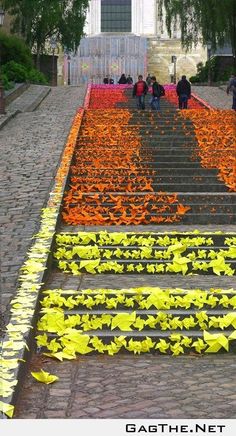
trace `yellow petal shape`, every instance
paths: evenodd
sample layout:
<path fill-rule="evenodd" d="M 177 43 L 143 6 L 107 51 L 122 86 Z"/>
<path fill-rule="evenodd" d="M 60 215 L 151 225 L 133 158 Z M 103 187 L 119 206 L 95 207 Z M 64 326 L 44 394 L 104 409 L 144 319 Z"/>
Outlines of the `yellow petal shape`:
<path fill-rule="evenodd" d="M 0 412 L 2 412 L 6 415 L 11 418 L 13 417 L 14 410 L 14 406 L 10 404 L 5 403 L 1 401 L 0 402 Z"/>
<path fill-rule="evenodd" d="M 43 372 L 42 368 L 40 372 L 31 372 L 31 375 L 38 381 L 46 384 L 50 384 L 60 379 L 56 376 L 44 371 Z"/>

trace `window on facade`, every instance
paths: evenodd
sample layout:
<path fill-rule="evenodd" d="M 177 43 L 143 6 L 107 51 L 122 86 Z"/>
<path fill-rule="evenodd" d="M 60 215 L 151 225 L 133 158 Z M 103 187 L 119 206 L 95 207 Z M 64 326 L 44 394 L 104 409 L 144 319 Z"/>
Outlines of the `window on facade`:
<path fill-rule="evenodd" d="M 131 0 L 101 0 L 101 32 L 131 32 Z"/>

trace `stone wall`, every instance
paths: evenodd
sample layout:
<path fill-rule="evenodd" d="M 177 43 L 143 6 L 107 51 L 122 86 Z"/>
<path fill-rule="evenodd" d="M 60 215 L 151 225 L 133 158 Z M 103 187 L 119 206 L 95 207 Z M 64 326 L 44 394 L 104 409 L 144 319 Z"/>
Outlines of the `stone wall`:
<path fill-rule="evenodd" d="M 146 64 L 147 42 L 146 38 L 130 34 L 126 35 L 120 34 L 107 34 L 95 37 L 88 37 L 81 40 L 80 46 L 76 55 L 71 57 L 70 65 L 71 85 L 77 85 L 90 82 L 98 83 L 103 83 L 103 79 L 107 74 L 114 79 L 116 84 L 122 73 L 129 74 L 136 80 L 138 74 L 146 75 Z M 68 66 L 65 66 L 65 73 L 68 69 Z"/>
<path fill-rule="evenodd" d="M 170 83 L 174 75 L 174 64 L 170 62 L 173 55 L 177 56 L 176 67 L 176 75 L 177 81 L 184 73 L 188 78 L 196 74 L 199 61 L 204 63 L 207 59 L 206 50 L 200 46 L 188 53 L 181 47 L 181 43 L 179 39 L 157 39 L 157 37 L 148 37 L 147 60 L 147 65 L 148 73 L 155 75 L 160 82 L 165 83 Z"/>

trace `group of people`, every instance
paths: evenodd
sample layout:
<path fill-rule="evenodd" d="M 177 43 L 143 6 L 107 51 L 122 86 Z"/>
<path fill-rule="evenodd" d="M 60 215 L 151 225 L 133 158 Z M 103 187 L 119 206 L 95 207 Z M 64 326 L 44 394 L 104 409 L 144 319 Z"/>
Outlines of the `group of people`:
<path fill-rule="evenodd" d="M 103 84 L 109 84 L 113 85 L 114 83 L 114 79 L 111 77 L 105 76 L 103 80 Z"/>
<path fill-rule="evenodd" d="M 129 75 L 126 77 L 125 73 L 124 75 L 123 73 L 118 81 L 118 84 L 133 84 L 133 80 L 131 76 Z M 114 84 L 114 80 L 111 75 L 110 78 L 107 74 L 107 76 L 105 76 L 103 80 L 103 84 Z"/>
<path fill-rule="evenodd" d="M 155 76 L 152 76 L 150 81 L 149 82 L 146 78 L 146 81 L 143 80 L 143 76 L 139 74 L 138 79 L 138 80 L 135 84 L 133 90 L 133 97 L 136 97 L 137 103 L 137 107 L 140 109 L 145 109 L 145 97 L 149 90 L 150 85 L 151 89 L 152 97 L 150 101 L 150 105 L 152 109 L 156 110 L 160 110 L 160 98 L 165 95 L 165 91 L 163 86 L 158 83 Z"/>
<path fill-rule="evenodd" d="M 165 95 L 165 90 L 163 86 L 157 81 L 155 76 L 148 75 L 144 81 L 142 74 L 138 76 L 138 81 L 134 84 L 133 91 L 133 97 L 136 97 L 137 103 L 137 107 L 140 109 L 145 109 L 145 98 L 149 91 L 151 92 L 150 107 L 154 110 L 160 110 L 160 101 L 161 97 Z M 178 82 L 176 88 L 176 92 L 178 97 L 179 107 L 180 110 L 188 108 L 188 101 L 191 97 L 191 85 L 184 74 Z M 233 104 L 232 109 L 236 110 L 236 76 L 232 75 L 227 88 L 227 95 L 231 90 L 233 94 Z M 117 84 L 133 84 L 133 78 L 129 75 L 122 74 Z M 114 78 L 106 76 L 103 81 L 104 84 L 114 84 Z"/>
<path fill-rule="evenodd" d="M 120 84 L 133 84 L 133 80 L 131 76 L 129 75 L 128 74 L 127 78 L 125 74 L 122 74 L 118 82 Z"/>
<path fill-rule="evenodd" d="M 156 110 L 160 110 L 160 101 L 161 97 L 165 95 L 165 90 L 163 86 L 157 82 L 156 77 L 149 74 L 144 82 L 143 78 L 142 74 L 138 76 L 138 82 L 135 83 L 133 90 L 133 97 L 136 97 L 137 101 L 137 107 L 140 109 L 145 109 L 145 98 L 151 86 L 151 94 L 152 96 L 150 100 L 150 105 L 151 109 Z M 178 97 L 179 103 L 179 109 L 187 109 L 188 105 L 188 101 L 191 97 L 191 85 L 184 74 L 181 79 L 178 83 L 176 89 Z"/>

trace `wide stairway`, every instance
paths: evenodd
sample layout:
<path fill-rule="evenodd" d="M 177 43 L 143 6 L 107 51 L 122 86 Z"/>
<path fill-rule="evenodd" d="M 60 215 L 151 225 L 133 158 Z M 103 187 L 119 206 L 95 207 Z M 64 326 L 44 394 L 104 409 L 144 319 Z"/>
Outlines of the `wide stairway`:
<path fill-rule="evenodd" d="M 134 109 L 87 110 L 83 120 L 82 131 L 79 135 L 66 195 L 64 201 L 63 218 L 67 224 L 102 224 L 142 224 L 178 222 L 184 224 L 232 224 L 236 222 L 236 213 L 235 196 L 218 177 L 219 169 L 210 169 L 201 164 L 201 151 L 197 142 L 192 121 L 183 118 L 169 102 L 164 99 L 161 102 L 161 113 L 149 110 L 141 111 Z M 127 106 L 134 104 L 131 97 Z M 96 219 L 93 211 L 99 212 Z"/>
<path fill-rule="evenodd" d="M 227 230 L 227 225 L 235 223 L 235 196 L 218 177 L 218 169 L 210 169 L 202 166 L 202 158 L 192 122 L 184 118 L 166 99 L 162 99 L 160 112 L 137 110 L 129 91 L 125 91 L 129 101 L 118 103 L 116 109 L 86 109 L 77 143 L 62 206 L 62 218 L 59 231 L 56 236 L 52 260 L 52 272 L 44 288 L 38 325 L 37 341 L 38 349 L 59 360 L 76 358 L 79 354 L 96 353 L 106 353 L 113 355 L 121 351 L 136 353 L 148 352 L 166 354 L 235 352 L 236 342 L 236 289 L 232 286 L 236 260 L 236 234 Z M 196 225 L 205 225 L 205 231 L 198 231 Z M 225 232 L 216 228 L 221 224 L 225 225 Z M 175 230 L 182 224 L 186 230 Z"/>

